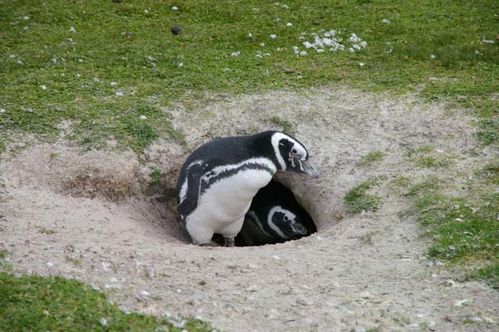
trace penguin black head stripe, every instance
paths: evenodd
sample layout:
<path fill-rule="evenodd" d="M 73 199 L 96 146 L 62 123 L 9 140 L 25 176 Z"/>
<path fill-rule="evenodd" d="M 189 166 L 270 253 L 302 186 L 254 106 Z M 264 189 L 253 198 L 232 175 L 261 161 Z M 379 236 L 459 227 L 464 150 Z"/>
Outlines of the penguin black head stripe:
<path fill-rule="evenodd" d="M 316 227 L 308 213 L 297 202 L 292 191 L 277 181 L 271 181 L 268 185 L 258 191 L 254 198 L 246 217 L 242 228 L 236 239 L 237 246 L 250 246 L 279 243 L 294 239 L 298 239 L 316 232 Z"/>
<path fill-rule="evenodd" d="M 281 132 L 267 131 L 255 135 L 220 138 L 207 143 L 196 149 L 186 160 L 181 170 L 177 183 L 177 208 L 180 220 L 194 243 L 199 244 L 209 243 L 214 233 L 218 233 L 224 236 L 227 245 L 233 245 L 234 238 L 239 232 L 242 226 L 244 217 L 250 206 L 252 199 L 259 189 L 267 185 L 277 171 L 292 171 L 318 177 L 318 172 L 308 163 L 309 156 L 305 147 L 294 138 Z"/>

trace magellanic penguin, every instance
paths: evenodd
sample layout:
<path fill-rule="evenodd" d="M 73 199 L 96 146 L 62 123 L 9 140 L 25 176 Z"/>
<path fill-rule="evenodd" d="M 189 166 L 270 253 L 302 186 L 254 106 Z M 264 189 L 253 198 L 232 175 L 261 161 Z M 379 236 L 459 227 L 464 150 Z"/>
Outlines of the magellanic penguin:
<path fill-rule="evenodd" d="M 312 219 L 305 209 L 299 205 L 292 191 L 277 181 L 272 180 L 268 185 L 260 189 L 254 197 L 248 212 L 247 213 L 241 230 L 238 234 L 235 240 L 237 246 L 250 246 L 280 243 L 290 240 L 298 239 L 316 232 L 316 227 Z"/>
<path fill-rule="evenodd" d="M 273 131 L 266 131 L 254 135 L 219 138 L 209 142 L 197 148 L 187 159 L 181 169 L 176 188 L 177 198 L 177 210 L 180 221 L 186 230 L 194 244 L 209 244 L 214 233 L 218 233 L 224 237 L 226 246 L 234 246 L 234 239 L 241 229 L 246 214 L 253 198 L 259 189 L 267 185 L 277 171 L 290 171 L 307 174 L 316 177 L 320 174 L 311 166 L 308 160 L 310 155 L 304 145 L 294 138 L 281 132 Z"/>

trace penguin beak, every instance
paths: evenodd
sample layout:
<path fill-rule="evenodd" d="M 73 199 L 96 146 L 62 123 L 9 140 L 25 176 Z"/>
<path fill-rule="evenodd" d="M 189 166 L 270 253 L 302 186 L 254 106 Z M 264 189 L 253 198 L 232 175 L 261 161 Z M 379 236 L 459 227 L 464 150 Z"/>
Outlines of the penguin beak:
<path fill-rule="evenodd" d="M 315 178 L 318 178 L 320 175 L 319 171 L 311 165 L 309 161 L 308 160 L 304 161 L 300 160 L 295 160 L 296 164 L 299 165 L 300 171 L 306 174 Z"/>

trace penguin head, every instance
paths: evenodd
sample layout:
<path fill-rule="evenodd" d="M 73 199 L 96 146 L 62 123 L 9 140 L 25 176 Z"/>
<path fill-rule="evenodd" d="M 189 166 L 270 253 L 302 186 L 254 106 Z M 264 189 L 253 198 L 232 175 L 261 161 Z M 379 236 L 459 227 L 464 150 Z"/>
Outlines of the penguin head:
<path fill-rule="evenodd" d="M 307 150 L 304 145 L 294 138 L 289 135 L 279 132 L 273 132 L 271 140 L 275 155 L 281 170 L 284 171 L 291 171 L 306 174 L 315 177 L 319 177 L 319 171 L 310 164 L 309 159 L 309 155 Z"/>
<path fill-rule="evenodd" d="M 281 238 L 285 240 L 297 239 L 310 234 L 309 230 L 305 226 L 302 222 L 300 216 L 287 209 L 280 206 L 275 206 L 269 211 L 268 218 L 268 222 L 271 229 Z"/>

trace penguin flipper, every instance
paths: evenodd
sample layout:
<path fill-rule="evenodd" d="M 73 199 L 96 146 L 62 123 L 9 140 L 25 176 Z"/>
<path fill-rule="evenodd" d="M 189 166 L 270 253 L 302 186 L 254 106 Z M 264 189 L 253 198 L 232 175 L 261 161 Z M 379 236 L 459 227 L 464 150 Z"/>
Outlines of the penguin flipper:
<path fill-rule="evenodd" d="M 201 183 L 203 172 L 203 162 L 197 162 L 192 164 L 188 167 L 186 176 L 187 186 L 187 190 L 184 197 L 179 203 L 177 207 L 181 220 L 183 219 L 193 211 L 196 209 L 199 200 L 201 187 Z"/>

